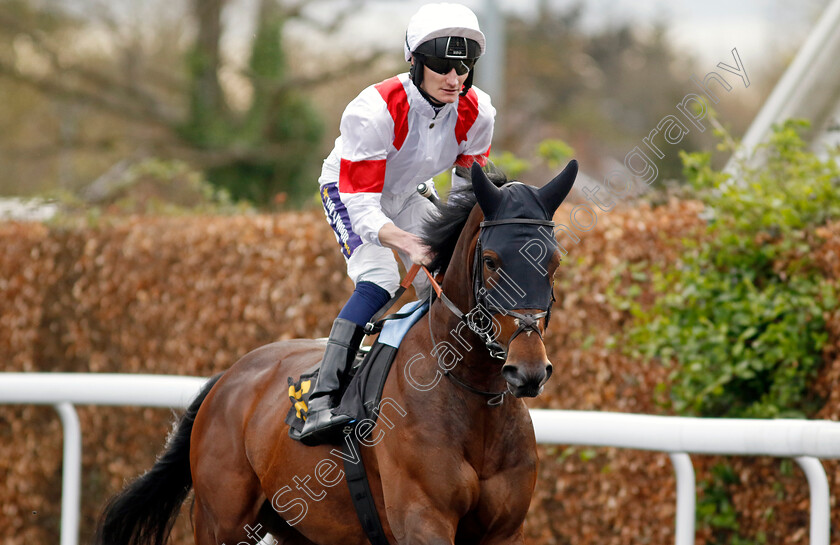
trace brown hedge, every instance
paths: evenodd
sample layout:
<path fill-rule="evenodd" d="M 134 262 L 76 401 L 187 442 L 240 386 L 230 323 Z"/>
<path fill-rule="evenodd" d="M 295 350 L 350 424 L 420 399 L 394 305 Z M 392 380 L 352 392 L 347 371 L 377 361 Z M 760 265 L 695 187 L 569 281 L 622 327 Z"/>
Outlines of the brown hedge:
<path fill-rule="evenodd" d="M 48 227 L 38 224 L 0 223 L 0 359 L 4 371 L 116 372 L 209 375 L 223 370 L 250 349 L 278 339 L 323 336 L 352 288 L 332 234 L 319 211 L 267 216 L 217 217 L 139 217 L 107 219 L 94 227 Z M 546 344 L 556 370 L 544 394 L 530 404 L 535 407 L 651 413 L 664 412 L 656 401 L 656 385 L 667 382 L 667 368 L 626 358 L 616 345 L 631 316 L 610 306 L 607 293 L 617 277 L 620 290 L 636 282 L 628 263 L 639 269 L 654 263 L 676 263 L 682 238 L 702 236 L 699 203 L 673 201 L 654 209 L 642 206 L 601 215 L 595 228 L 581 235 L 578 244 L 565 240 L 568 251 L 557 284 L 557 302 Z M 675 483 L 666 454 L 607 449 L 541 447 L 540 477 L 526 527 L 528 542 L 536 544 L 664 544 L 673 542 Z M 55 412 L 45 407 L 0 406 L 0 534 L 9 545 L 52 542 L 58 539 L 61 460 L 61 429 Z M 169 411 L 153 409 L 79 407 L 84 443 L 82 543 L 88 540 L 103 500 L 152 464 L 173 419 Z M 807 539 L 808 493 L 803 475 L 769 459 L 733 461 L 743 485 L 731 488 L 745 535 L 765 534 L 769 543 L 801 543 Z M 831 340 L 826 348 L 827 363 L 814 389 L 828 399 L 820 417 L 838 419 L 840 402 L 832 387 L 840 376 L 840 314 L 828 315 Z M 840 271 L 840 224 L 820 229 L 815 238 L 819 263 L 834 279 Z M 171 543 L 192 543 L 186 507 Z M 715 458 L 694 457 L 699 479 L 705 479 Z M 833 490 L 838 490 L 840 479 L 832 462 L 829 466 Z M 840 518 L 833 517 L 834 541 L 838 541 Z M 712 536 L 706 528 L 698 530 L 699 542 Z M 639 284 L 643 298 L 650 298 L 646 284 Z"/>

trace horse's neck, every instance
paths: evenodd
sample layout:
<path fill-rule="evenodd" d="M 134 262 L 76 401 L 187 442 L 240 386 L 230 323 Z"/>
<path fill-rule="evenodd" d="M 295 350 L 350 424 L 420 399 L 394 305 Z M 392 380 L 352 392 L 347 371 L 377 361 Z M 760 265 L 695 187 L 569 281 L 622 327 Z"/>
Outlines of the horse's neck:
<path fill-rule="evenodd" d="M 477 205 L 472 211 L 465 224 L 451 256 L 442 285 L 443 292 L 463 311 L 467 312 L 475 303 L 472 291 L 472 276 L 473 258 L 480 224 L 483 219 L 483 214 Z"/>
<path fill-rule="evenodd" d="M 480 464 L 484 456 L 508 448 L 499 444 L 498 439 L 509 434 L 511 423 L 523 421 L 523 413 L 528 414 L 522 400 L 506 394 L 501 405 L 488 404 L 492 397 L 469 391 L 444 374 L 439 356 L 444 341 L 450 350 L 459 350 L 462 359 L 449 372 L 459 379 L 483 390 L 497 392 L 506 390 L 506 384 L 501 374 L 501 362 L 490 360 L 484 347 L 476 347 L 469 352 L 460 350 L 460 344 L 448 337 L 435 337 L 433 344 L 425 317 L 413 327 L 421 327 L 411 357 L 405 360 L 398 373 L 391 373 L 399 385 L 395 393 L 398 402 L 411 417 L 412 424 L 425 431 L 412 431 L 414 437 L 435 438 L 445 437 L 448 447 L 463 453 L 471 463 Z M 432 310 L 442 309 L 442 304 L 436 302 Z M 485 356 L 476 356 L 483 351 Z"/>
<path fill-rule="evenodd" d="M 442 301 L 437 300 L 430 310 L 432 343 L 446 342 L 455 353 L 458 363 L 452 371 L 458 378 L 479 389 L 490 392 L 504 391 L 507 385 L 501 374 L 502 361 L 491 358 L 483 340 L 466 326 Z M 443 292 L 461 312 L 468 313 L 476 306 L 473 290 L 473 260 L 480 222 L 484 219 L 480 209 L 477 205 L 467 220 L 452 255 L 442 286 Z"/>

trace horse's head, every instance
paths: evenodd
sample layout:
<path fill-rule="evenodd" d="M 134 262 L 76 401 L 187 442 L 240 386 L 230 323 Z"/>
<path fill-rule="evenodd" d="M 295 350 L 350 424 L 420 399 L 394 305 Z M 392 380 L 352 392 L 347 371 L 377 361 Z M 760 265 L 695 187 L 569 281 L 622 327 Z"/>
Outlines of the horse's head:
<path fill-rule="evenodd" d="M 484 217 L 477 237 L 473 268 L 473 286 L 476 309 L 472 314 L 484 317 L 484 337 L 492 356 L 504 360 L 502 372 L 510 390 L 516 397 L 536 397 L 552 373 L 552 365 L 547 356 L 542 336 L 548 324 L 553 296 L 553 276 L 560 261 L 560 254 L 554 234 L 552 217 L 571 189 L 578 170 L 577 162 L 573 160 L 557 177 L 540 189 L 517 182 L 509 183 L 500 188 L 489 181 L 480 167 L 474 163 L 471 171 L 473 190 Z"/>

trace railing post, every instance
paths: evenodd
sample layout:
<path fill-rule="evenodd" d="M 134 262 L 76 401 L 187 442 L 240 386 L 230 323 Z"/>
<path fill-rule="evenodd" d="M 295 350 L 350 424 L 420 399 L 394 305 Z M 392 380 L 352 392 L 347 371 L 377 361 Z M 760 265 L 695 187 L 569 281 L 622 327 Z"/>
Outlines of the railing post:
<path fill-rule="evenodd" d="M 805 474 L 809 486 L 810 496 L 810 545 L 829 545 L 830 527 L 830 498 L 828 480 L 821 462 L 815 458 L 802 456 L 794 459 Z"/>
<path fill-rule="evenodd" d="M 695 474 L 690 456 L 686 453 L 668 453 L 675 470 L 677 489 L 677 496 L 675 545 L 693 545 L 695 541 L 695 533 L 696 483 Z"/>
<path fill-rule="evenodd" d="M 82 444 L 80 423 L 76 411 L 72 404 L 64 402 L 54 405 L 61 419 L 63 430 L 63 452 L 60 545 L 78 545 L 81 496 L 81 482 Z"/>

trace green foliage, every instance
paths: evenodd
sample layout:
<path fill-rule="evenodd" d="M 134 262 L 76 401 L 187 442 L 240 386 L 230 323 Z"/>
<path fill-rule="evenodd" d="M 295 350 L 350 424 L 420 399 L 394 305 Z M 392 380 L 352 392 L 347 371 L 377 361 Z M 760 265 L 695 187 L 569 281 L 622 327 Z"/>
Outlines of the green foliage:
<path fill-rule="evenodd" d="M 50 191 L 43 196 L 59 205 L 59 213 L 50 220 L 51 224 L 57 226 L 77 224 L 79 219 L 84 219 L 89 226 L 98 225 L 101 219 L 112 215 L 143 214 L 178 216 L 197 214 L 228 215 L 249 213 L 255 211 L 242 201 L 234 202 L 226 191 L 210 184 L 201 173 L 182 161 L 151 158 L 132 164 L 110 181 L 107 187 L 98 187 L 95 193 L 89 193 L 83 198 L 73 192 L 62 190 Z"/>
<path fill-rule="evenodd" d="M 558 170 L 564 166 L 566 162 L 574 156 L 574 149 L 564 141 L 559 139 L 547 139 L 540 142 L 537 149 L 537 164 L 544 163 L 550 170 Z M 530 161 L 522 158 L 509 151 L 504 151 L 500 153 L 492 153 L 490 158 L 494 165 L 505 173 L 509 179 L 518 179 L 536 165 Z"/>
<path fill-rule="evenodd" d="M 433 178 L 433 182 L 438 195 L 443 196 L 448 195 L 451 188 L 452 176 L 451 170 L 447 170 Z"/>
<path fill-rule="evenodd" d="M 185 162 L 177 160 L 164 160 L 151 158 L 141 161 L 130 168 L 125 176 L 127 180 L 126 189 L 120 199 L 115 201 L 116 206 L 128 211 L 142 205 L 146 212 L 151 213 L 175 215 L 188 214 L 241 214 L 253 211 L 246 203 L 234 200 L 226 190 L 217 188 L 208 182 L 203 173 L 195 169 Z"/>
<path fill-rule="evenodd" d="M 697 520 L 703 525 L 721 529 L 738 529 L 735 511 L 731 503 L 728 487 L 734 484 L 739 484 L 739 479 L 731 467 L 725 464 L 717 464 L 711 468 L 711 479 L 701 481 L 699 484 L 702 494 L 697 504 Z"/>
<path fill-rule="evenodd" d="M 557 139 L 546 139 L 539 144 L 538 149 L 538 155 L 547 162 L 548 166 L 552 169 L 558 169 L 564 166 L 566 161 L 572 158 L 574 154 L 574 149 L 564 141 Z"/>
<path fill-rule="evenodd" d="M 743 174 L 739 181 L 732 180 L 727 174 L 711 169 L 709 153 L 682 153 L 685 175 L 695 189 L 704 193 L 706 202 L 715 213 L 733 220 L 732 229 L 746 233 L 766 232 L 775 237 L 785 237 L 810 225 L 820 225 L 828 219 L 840 216 L 840 199 L 836 197 L 840 172 L 837 162 L 808 151 L 799 133 L 810 126 L 807 121 L 791 120 L 775 129 L 768 143 L 762 146 L 757 152 L 766 156 L 767 164 L 757 169 L 741 162 L 740 168 Z M 783 244 L 781 249 L 787 249 L 789 245 Z"/>
<path fill-rule="evenodd" d="M 509 179 L 517 179 L 525 172 L 531 168 L 531 164 L 526 160 L 520 158 L 508 151 L 505 151 L 500 154 L 493 153 L 490 157 L 491 161 L 501 170 L 506 174 Z"/>
<path fill-rule="evenodd" d="M 820 275 L 812 261 L 807 241 L 808 229 L 840 215 L 840 195 L 837 190 L 840 173 L 836 152 L 822 158 L 807 150 L 799 132 L 807 125 L 792 121 L 776 127 L 771 140 L 758 151 L 767 157 L 766 165 L 754 168 L 742 161 L 737 178 L 711 168 L 709 153 L 683 154 L 686 176 L 706 205 L 709 222 L 707 236 L 702 241 L 686 240 L 680 266 L 672 270 L 649 270 L 658 300 L 647 311 L 628 301 L 637 321 L 629 336 L 631 351 L 674 365 L 670 401 L 676 412 L 709 416 L 744 417 L 798 417 L 815 411 L 818 401 L 807 396 L 807 387 L 821 364 L 821 349 L 827 339 L 823 313 L 838 303 L 831 283 Z"/>
<path fill-rule="evenodd" d="M 698 500 L 696 512 L 698 525 L 712 529 L 712 540 L 706 542 L 710 545 L 752 545 L 765 542 L 761 539 L 753 540 L 746 539 L 739 535 L 740 525 L 737 518 L 737 513 L 732 503 L 729 487 L 741 483 L 731 466 L 721 463 L 712 467 L 710 479 L 704 480 L 699 483 L 701 494 Z"/>

